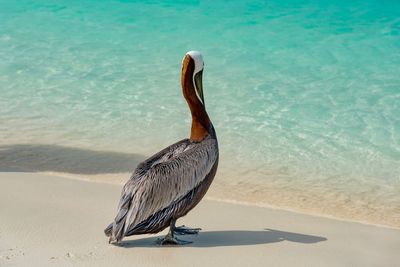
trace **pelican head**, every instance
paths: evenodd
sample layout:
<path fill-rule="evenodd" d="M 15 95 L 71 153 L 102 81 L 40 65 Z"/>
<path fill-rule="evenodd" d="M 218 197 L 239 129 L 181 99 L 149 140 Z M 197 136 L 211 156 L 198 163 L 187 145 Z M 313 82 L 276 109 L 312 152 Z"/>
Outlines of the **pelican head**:
<path fill-rule="evenodd" d="M 202 81 L 202 77 L 204 65 L 203 58 L 200 52 L 196 51 L 190 51 L 186 53 L 186 54 L 183 60 L 182 78 L 185 79 L 190 78 L 195 94 L 199 102 L 204 106 L 204 99 Z"/>

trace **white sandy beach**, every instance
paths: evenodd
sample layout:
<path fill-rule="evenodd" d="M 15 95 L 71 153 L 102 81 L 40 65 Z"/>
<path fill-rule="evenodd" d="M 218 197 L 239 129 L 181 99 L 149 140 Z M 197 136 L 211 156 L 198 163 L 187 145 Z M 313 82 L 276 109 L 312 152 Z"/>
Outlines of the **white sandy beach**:
<path fill-rule="evenodd" d="M 199 236 L 183 238 L 193 240 L 192 244 L 181 247 L 162 247 L 155 245 L 156 235 L 127 237 L 120 247 L 109 245 L 102 229 L 113 219 L 121 186 L 68 179 L 59 177 L 34 173 L 2 172 L 0 176 L 0 266 L 178 266 L 397 266 L 400 261 L 400 230 L 342 221 L 277 210 L 205 200 L 187 216 L 178 223 L 203 228 Z"/>

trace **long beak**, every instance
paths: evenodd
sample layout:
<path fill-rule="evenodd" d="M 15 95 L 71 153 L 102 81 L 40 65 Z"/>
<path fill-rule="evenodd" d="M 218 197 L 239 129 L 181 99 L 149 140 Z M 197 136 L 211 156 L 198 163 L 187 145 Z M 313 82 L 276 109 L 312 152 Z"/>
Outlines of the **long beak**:
<path fill-rule="evenodd" d="M 195 74 L 194 78 L 195 88 L 196 94 L 200 102 L 205 106 L 203 93 L 202 78 L 203 70 L 202 70 Z"/>

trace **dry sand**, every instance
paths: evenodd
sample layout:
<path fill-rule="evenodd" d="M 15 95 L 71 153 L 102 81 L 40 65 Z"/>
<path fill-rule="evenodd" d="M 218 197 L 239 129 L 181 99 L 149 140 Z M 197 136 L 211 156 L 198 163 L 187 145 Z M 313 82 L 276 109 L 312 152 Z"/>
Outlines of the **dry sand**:
<path fill-rule="evenodd" d="M 103 229 L 113 218 L 120 193 L 121 186 L 68 179 L 59 177 L 34 173 L 4 172 L 0 174 L 0 266 L 160 266 L 400 266 L 400 230 L 342 221 L 272 209 L 247 206 L 205 200 L 187 216 L 177 222 L 190 226 L 204 228 L 198 236 L 182 238 L 194 241 L 190 245 L 175 247 L 162 247 L 155 245 L 156 235 L 128 237 L 120 247 L 109 245 L 103 233 Z"/>

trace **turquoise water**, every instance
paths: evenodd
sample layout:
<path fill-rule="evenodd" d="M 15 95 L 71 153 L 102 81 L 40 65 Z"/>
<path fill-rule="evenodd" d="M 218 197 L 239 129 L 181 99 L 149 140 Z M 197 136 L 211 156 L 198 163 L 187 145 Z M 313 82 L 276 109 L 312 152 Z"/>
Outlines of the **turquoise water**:
<path fill-rule="evenodd" d="M 370 214 L 381 211 L 382 223 L 400 224 L 400 1 L 230 1 L 150 1 L 146 3 L 131 1 L 14 1 L 0 0 L 0 139 L 2 144 L 50 144 L 135 153 L 147 156 L 169 144 L 188 135 L 190 120 L 187 106 L 181 94 L 180 83 L 181 60 L 186 51 L 194 49 L 202 51 L 205 61 L 204 82 L 205 100 L 209 114 L 217 130 L 221 151 L 221 162 L 218 178 L 222 193 L 224 186 L 235 188 L 238 197 L 269 204 L 271 192 L 298 194 L 310 208 L 316 203 L 330 208 L 322 209 L 329 214 L 332 207 L 339 211 L 351 207 Z M 297 206 L 298 197 L 284 204 Z"/>

